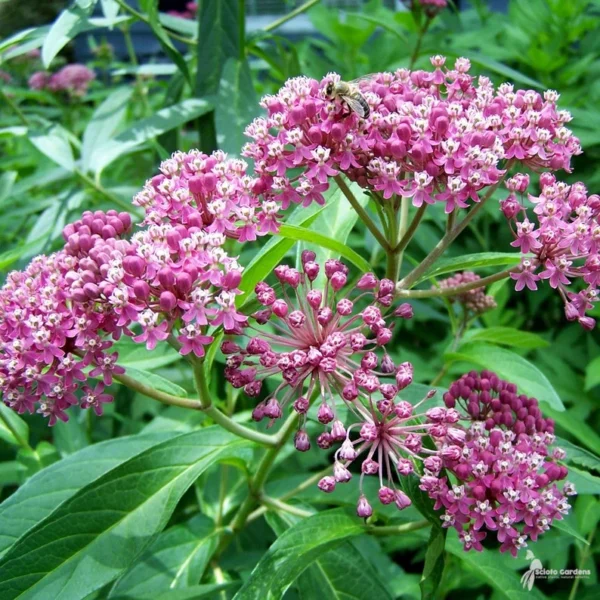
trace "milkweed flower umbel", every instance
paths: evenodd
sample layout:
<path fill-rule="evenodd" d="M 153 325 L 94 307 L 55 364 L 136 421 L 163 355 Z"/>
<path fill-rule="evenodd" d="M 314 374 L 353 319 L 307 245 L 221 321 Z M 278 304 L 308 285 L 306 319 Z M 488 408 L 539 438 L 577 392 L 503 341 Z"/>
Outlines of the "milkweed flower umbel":
<path fill-rule="evenodd" d="M 442 526 L 456 528 L 466 550 L 482 550 L 481 541 L 492 531 L 501 544 L 500 551 L 517 555 L 518 550 L 526 546 L 529 538 L 535 541 L 544 532 L 548 530 L 554 520 L 560 520 L 569 512 L 570 506 L 566 497 L 576 493 L 573 484 L 565 481 L 560 488 L 558 483 L 567 477 L 567 468 L 560 464 L 567 454 L 560 448 L 551 448 L 555 441 L 553 420 L 543 418 L 537 400 L 518 393 L 517 386 L 502 380 L 490 371 L 468 373 L 452 384 L 443 399 L 448 410 L 456 412 L 460 420 L 452 427 L 460 433 L 435 436 L 442 460 L 437 469 L 428 467 L 419 486 L 434 500 L 436 509 L 443 509 Z M 440 475 L 442 466 L 447 474 Z M 446 450 L 450 447 L 454 448 L 453 453 Z"/>
<path fill-rule="evenodd" d="M 510 193 L 500 206 L 509 221 L 515 238 L 511 245 L 520 249 L 523 255 L 520 268 L 510 276 L 517 282 L 515 288 L 518 292 L 526 287 L 530 290 L 537 290 L 538 282 L 546 280 L 550 286 L 558 291 L 565 304 L 565 315 L 569 321 L 578 321 L 585 329 L 593 329 L 596 321 L 586 314 L 598 299 L 598 289 L 600 285 L 600 196 L 588 195 L 586 187 L 580 182 L 569 185 L 559 181 L 550 173 L 544 173 L 540 178 L 541 192 L 539 196 L 528 195 L 534 206 L 532 216 L 517 199 L 517 194 L 523 194 L 527 187 L 522 182 L 525 176 L 519 174 L 506 182 Z M 574 282 L 580 282 L 579 289 L 574 286 Z"/>
<path fill-rule="evenodd" d="M 268 116 L 255 119 L 245 131 L 251 139 L 242 152 L 254 160 L 256 174 L 266 197 L 277 200 L 284 209 L 291 203 L 307 205 L 313 202 L 323 203 L 330 178 L 342 173 L 361 186 L 375 192 L 383 202 L 395 195 L 411 198 L 414 205 L 443 203 L 447 212 L 479 202 L 483 194 L 503 179 L 508 164 L 521 164 L 536 170 L 569 170 L 571 157 L 581 152 L 579 142 L 566 126 L 572 116 L 557 108 L 558 94 L 551 89 L 543 94 L 530 90 L 516 90 L 508 83 L 495 88 L 488 78 L 469 75 L 470 63 L 466 58 L 458 58 L 452 68 L 446 68 L 444 56 L 436 56 L 431 59 L 433 71 L 400 69 L 392 73 L 379 73 L 355 83 L 371 109 L 367 119 L 360 118 L 341 101 L 328 98 L 325 91 L 329 83 L 339 81 L 339 75 L 331 73 L 320 82 L 306 77 L 291 78 L 276 95 L 263 98 L 261 103 Z"/>
<path fill-rule="evenodd" d="M 448 300 L 451 302 L 457 302 L 463 306 L 465 310 L 469 311 L 475 314 L 480 314 L 486 311 L 496 308 L 496 302 L 493 296 L 485 293 L 484 287 L 478 287 L 463 293 L 449 296 Z M 481 279 L 479 275 L 471 271 L 464 271 L 447 278 L 439 280 L 438 284 L 440 289 L 447 290 L 463 285 L 474 283 Z"/>

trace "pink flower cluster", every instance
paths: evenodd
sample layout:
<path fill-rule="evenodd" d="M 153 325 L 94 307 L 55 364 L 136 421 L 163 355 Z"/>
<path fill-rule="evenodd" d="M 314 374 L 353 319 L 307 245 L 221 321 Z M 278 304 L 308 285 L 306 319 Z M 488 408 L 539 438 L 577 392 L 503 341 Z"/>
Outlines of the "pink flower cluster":
<path fill-rule="evenodd" d="M 470 62 L 464 58 L 457 59 L 452 69 L 445 69 L 445 57 L 435 55 L 432 59 L 433 72 L 400 69 L 393 73 L 378 73 L 355 84 L 371 109 L 366 119 L 359 118 L 343 100 L 332 100 L 324 94 L 328 84 L 339 81 L 339 75 L 330 74 L 320 82 L 304 77 L 288 80 L 277 95 L 264 97 L 261 104 L 267 111 L 267 117 L 256 119 L 245 131 L 252 141 L 244 147 L 243 154 L 253 159 L 260 182 L 259 189 L 286 208 L 291 203 L 322 203 L 330 178 L 342 173 L 386 200 L 395 195 L 412 198 L 414 206 L 443 202 L 447 213 L 479 201 L 484 191 L 500 182 L 508 164 L 518 163 L 533 169 L 569 169 L 571 156 L 581 153 L 579 142 L 564 125 L 571 119 L 569 113 L 557 109 L 558 94 L 551 90 L 542 95 L 534 91 L 515 91 L 511 84 L 503 84 L 496 90 L 488 78 L 469 76 Z"/>
<path fill-rule="evenodd" d="M 43 71 L 33 73 L 29 79 L 28 83 L 30 88 L 36 90 L 46 89 L 53 92 L 66 92 L 73 96 L 81 97 L 87 92 L 89 85 L 95 78 L 95 73 L 84 65 L 78 64 L 70 64 L 65 66 L 53 74 Z"/>
<path fill-rule="evenodd" d="M 516 556 L 519 549 L 525 547 L 528 537 L 535 541 L 556 520 L 561 520 L 571 507 L 565 497 L 576 493 L 573 484 L 565 482 L 560 490 L 557 483 L 567 477 L 567 468 L 556 463 L 565 459 L 565 452 L 559 448 L 549 449 L 554 442 L 553 421 L 542 417 L 537 400 L 518 394 L 516 385 L 502 380 L 490 371 L 468 373 L 452 384 L 444 397 L 446 407 L 429 414 L 429 422 L 446 424 L 450 414 L 453 422 L 466 421 L 464 428 L 458 423 L 443 436 L 443 428 L 434 435 L 442 460 L 435 465 L 425 464 L 425 473 L 421 478 L 420 488 L 436 501 L 434 509 L 443 509 L 442 527 L 455 527 L 466 550 L 482 550 L 481 541 L 493 531 L 501 545 L 499 550 Z M 463 413 L 455 410 L 458 405 Z"/>
<path fill-rule="evenodd" d="M 117 316 L 112 312 L 95 310 L 89 295 L 91 283 L 77 292 L 73 289 L 78 281 L 93 281 L 102 267 L 105 254 L 122 243 L 117 236 L 127 232 L 132 224 L 128 214 L 111 212 L 92 215 L 103 237 L 97 233 L 90 235 L 82 242 L 87 251 L 74 252 L 71 247 L 47 257 L 41 256 L 34 259 L 24 272 L 11 272 L 0 292 L 0 388 L 4 402 L 19 413 L 36 411 L 48 417 L 51 426 L 59 419 L 67 421 L 66 408 L 79 402 L 75 393 L 89 376 L 102 376 L 103 380 L 94 389 L 83 385 L 82 408 L 93 407 L 98 415 L 102 413 L 102 404 L 112 398 L 103 393 L 104 386 L 112 384 L 112 375 L 125 372 L 116 363 L 117 353 L 108 353 L 112 343 L 101 338 L 102 333 L 109 334 L 116 340 L 122 332 L 117 323 Z M 95 254 L 92 247 L 100 245 L 102 253 Z M 88 366 L 91 370 L 88 375 L 83 372 Z"/>
<path fill-rule="evenodd" d="M 304 428 L 311 399 L 316 394 L 321 399 L 316 418 L 329 429 L 318 437 L 317 444 L 326 449 L 336 440 L 343 439 L 346 433 L 335 406 L 338 393 L 348 407 L 353 408 L 360 398 L 369 398 L 374 393 L 381 393 L 390 400 L 412 381 L 412 366 L 409 362 L 396 366 L 385 349 L 392 339 L 395 318 L 408 318 L 413 314 L 410 305 L 404 304 L 386 317 L 393 300 L 394 285 L 389 279 L 380 280 L 370 273 L 363 275 L 355 286 L 348 286 L 348 268 L 338 260 L 328 260 L 324 266 L 325 284 L 322 289 L 314 284 L 321 271 L 313 252 L 305 251 L 302 255 L 302 271 L 281 264 L 274 270 L 278 283 L 275 289 L 263 281 L 256 286 L 257 300 L 264 308 L 252 315 L 257 326 L 248 325 L 244 334 L 249 338 L 244 349 L 229 339 L 222 344 L 222 350 L 228 356 L 225 376 L 234 387 L 243 388 L 248 395 L 255 397 L 260 395 L 265 379 L 279 374 L 283 380 L 256 407 L 253 414 L 255 420 L 276 419 L 282 416 L 282 410 L 289 402 L 302 417 L 303 424 L 296 437 L 296 447 L 305 452 L 311 445 Z M 271 333 L 263 327 L 268 323 L 275 331 Z M 359 293 L 355 299 L 350 298 L 355 288 Z M 376 355 L 378 351 L 384 355 L 381 359 Z"/>
<path fill-rule="evenodd" d="M 278 204 L 272 200 L 260 200 L 260 194 L 263 190 L 261 180 L 247 174 L 247 165 L 243 160 L 229 159 L 225 153 L 218 151 L 209 156 L 192 149 L 189 153 L 177 152 L 159 166 L 161 173 L 147 182 L 142 190 L 133 199 L 133 204 L 146 210 L 144 224 L 177 224 L 186 225 L 193 221 L 208 233 L 234 238 L 240 242 L 253 241 L 259 236 L 276 232 L 281 218 Z"/>
<path fill-rule="evenodd" d="M 480 314 L 496 307 L 496 302 L 493 296 L 485 294 L 485 287 L 479 287 L 457 295 L 449 296 L 448 301 L 453 302 L 458 301 L 466 310 L 476 314 Z M 447 278 L 443 279 L 438 282 L 440 288 L 445 289 L 451 289 L 459 286 L 476 282 L 481 279 L 479 275 L 471 271 L 464 271 Z"/>
<path fill-rule="evenodd" d="M 517 175 L 506 181 L 510 194 L 501 204 L 501 209 L 510 222 L 515 239 L 511 245 L 520 249 L 523 256 L 519 271 L 510 275 L 516 282 L 516 291 L 526 288 L 536 291 L 539 280 L 547 280 L 552 288 L 557 289 L 565 304 L 566 318 L 571 321 L 577 320 L 584 328 L 591 330 L 595 325 L 595 319 L 586 315 L 598 299 L 598 289 L 600 285 L 600 196 L 587 194 L 586 187 L 580 182 L 569 185 L 559 181 L 550 173 L 545 173 L 540 176 L 541 194 L 537 197 L 528 194 L 529 200 L 535 205 L 531 221 L 526 208 L 517 200 L 517 194 L 523 194 L 527 189 L 529 180 L 527 176 Z M 580 281 L 585 288 L 578 291 L 569 287 L 575 281 Z"/>

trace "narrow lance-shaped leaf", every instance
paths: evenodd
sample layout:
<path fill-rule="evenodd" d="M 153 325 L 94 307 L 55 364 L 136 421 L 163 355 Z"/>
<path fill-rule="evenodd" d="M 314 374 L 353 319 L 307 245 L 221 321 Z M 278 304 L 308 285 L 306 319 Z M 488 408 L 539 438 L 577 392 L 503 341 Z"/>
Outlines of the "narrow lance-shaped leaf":
<path fill-rule="evenodd" d="M 252 444 L 224 432 L 221 428 L 213 427 L 180 436 L 149 449 L 109 472 L 65 502 L 46 519 L 23 536 L 0 561 L 0 585 L 5 599 L 56 598 L 60 596 L 74 600 L 82 599 L 118 577 L 153 540 L 166 524 L 180 498 L 197 477 L 209 466 L 220 460 L 250 458 Z"/>

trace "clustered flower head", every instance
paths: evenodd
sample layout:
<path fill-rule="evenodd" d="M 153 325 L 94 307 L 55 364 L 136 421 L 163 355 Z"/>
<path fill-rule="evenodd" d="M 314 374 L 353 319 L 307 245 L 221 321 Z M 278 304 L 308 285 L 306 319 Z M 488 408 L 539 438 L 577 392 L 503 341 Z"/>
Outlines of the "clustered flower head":
<path fill-rule="evenodd" d="M 366 119 L 361 118 L 342 100 L 333 100 L 326 95 L 327 84 L 339 82 L 339 75 L 329 74 L 320 82 L 304 77 L 289 79 L 276 96 L 266 96 L 261 103 L 268 115 L 254 120 L 245 131 L 252 141 L 244 147 L 243 154 L 253 159 L 265 195 L 279 201 L 284 209 L 291 203 L 307 205 L 314 201 L 322 203 L 331 177 L 343 173 L 364 188 L 374 191 L 384 201 L 395 195 L 412 198 L 414 206 L 442 202 L 447 212 L 479 202 L 488 189 L 499 183 L 505 174 L 507 165 L 517 163 L 533 169 L 569 170 L 571 156 L 581 153 L 579 142 L 565 125 L 571 118 L 570 114 L 557 108 L 558 94 L 551 90 L 542 95 L 534 91 L 515 91 L 512 85 L 504 84 L 495 89 L 489 78 L 469 76 L 470 62 L 464 58 L 457 59 L 452 69 L 446 69 L 444 56 L 436 56 L 431 59 L 434 71 L 412 71 L 400 69 L 393 73 L 379 73 L 355 83 L 371 110 Z"/>
<path fill-rule="evenodd" d="M 518 393 L 517 386 L 501 379 L 489 370 L 479 373 L 472 371 L 453 383 L 444 397 L 445 408 L 434 409 L 429 415 L 429 422 L 443 424 L 451 413 L 456 423 L 444 434 L 445 424 L 432 434 L 439 449 L 440 462 L 425 465 L 425 473 L 421 478 L 420 486 L 435 502 L 434 509 L 443 509 L 442 525 L 457 529 L 465 550 L 482 550 L 481 541 L 493 531 L 501 545 L 499 550 L 517 556 L 518 550 L 526 546 L 528 537 L 535 541 L 556 520 L 561 520 L 570 508 L 566 497 L 576 493 L 573 484 L 564 482 L 561 490 L 557 484 L 568 476 L 566 467 L 557 463 L 567 456 L 561 448 L 549 448 L 555 442 L 553 420 L 543 418 L 537 400 Z"/>
<path fill-rule="evenodd" d="M 494 309 L 497 305 L 494 297 L 485 293 L 484 287 L 479 287 L 460 294 L 449 296 L 448 299 L 451 302 L 459 302 L 466 310 L 475 314 L 479 314 Z M 439 281 L 438 286 L 442 289 L 451 289 L 463 285 L 473 283 L 481 279 L 479 275 L 471 271 L 464 271 Z"/>
<path fill-rule="evenodd" d="M 224 152 L 218 151 L 209 156 L 195 149 L 187 153 L 177 152 L 161 164 L 160 173 L 147 182 L 142 190 L 133 199 L 133 204 L 146 210 L 144 224 L 177 224 L 186 225 L 193 222 L 208 233 L 234 238 L 240 242 L 253 241 L 259 236 L 277 232 L 281 217 L 278 204 L 272 200 L 261 200 L 262 183 L 259 179 L 248 174 L 246 161 L 236 159 L 229 159 Z"/>
<path fill-rule="evenodd" d="M 95 311 L 90 293 L 108 254 L 122 244 L 120 236 L 130 229 L 131 219 L 128 213 L 110 212 L 89 214 L 94 223 L 94 232 L 89 231 L 82 243 L 85 251 L 80 247 L 75 251 L 74 244 L 50 256 L 37 256 L 23 272 L 11 272 L 0 292 L 0 389 L 4 403 L 20 413 L 36 411 L 49 418 L 51 426 L 59 419 L 67 421 L 67 407 L 80 403 L 75 392 L 82 390 L 81 406 L 85 408 L 93 407 L 98 415 L 102 413 L 102 404 L 112 398 L 103 393 L 104 385 L 111 385 L 113 374 L 122 374 L 124 370 L 116 364 L 116 353 L 109 353 L 113 342 L 100 336 L 105 333 L 116 340 L 121 332 L 116 315 L 110 311 Z M 103 380 L 93 388 L 83 384 L 89 377 L 83 370 L 90 366 L 89 376 L 101 375 Z M 80 291 L 75 290 L 78 281 L 82 282 Z"/>
<path fill-rule="evenodd" d="M 30 88 L 36 90 L 46 89 L 53 92 L 66 92 L 72 96 L 81 97 L 87 92 L 89 85 L 95 78 L 95 73 L 83 64 L 70 64 L 65 66 L 54 74 L 44 71 L 34 72 L 29 79 L 28 83 Z"/>
<path fill-rule="evenodd" d="M 528 177 L 517 175 L 506 181 L 510 194 L 501 204 L 501 208 L 511 225 L 515 240 L 511 245 L 520 249 L 523 256 L 519 271 L 510 275 L 516 282 L 516 291 L 526 288 L 536 291 L 539 280 L 547 280 L 551 287 L 558 290 L 565 304 L 566 318 L 571 321 L 577 320 L 584 328 L 591 330 L 595 325 L 595 320 L 586 314 L 598 299 L 598 289 L 600 285 L 600 196 L 589 195 L 583 183 L 579 182 L 569 185 L 559 181 L 550 173 L 543 173 L 540 178 L 541 192 L 539 196 L 527 195 L 534 205 L 532 221 L 526 209 L 517 198 L 517 194 L 523 194 L 527 189 Z M 583 289 L 576 290 L 569 286 L 576 281 L 583 283 Z"/>

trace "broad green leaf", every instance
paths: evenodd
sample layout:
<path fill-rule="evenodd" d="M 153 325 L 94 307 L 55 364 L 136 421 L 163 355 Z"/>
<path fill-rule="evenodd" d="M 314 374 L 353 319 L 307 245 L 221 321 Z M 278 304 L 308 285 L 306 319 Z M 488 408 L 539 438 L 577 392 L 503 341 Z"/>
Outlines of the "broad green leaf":
<path fill-rule="evenodd" d="M 600 473 L 600 457 L 587 450 L 576 445 L 562 438 L 556 437 L 556 445 L 566 451 L 566 457 L 565 462 L 575 464 L 590 470 L 596 471 Z"/>
<path fill-rule="evenodd" d="M 136 66 L 128 65 L 114 70 L 110 73 L 114 76 L 130 75 L 149 76 L 156 77 L 175 74 L 178 70 L 175 64 L 144 64 Z"/>
<path fill-rule="evenodd" d="M 25 467 L 18 461 L 4 461 L 0 463 L 0 490 L 3 486 L 12 485 L 16 485 L 22 482 L 25 474 Z"/>
<path fill-rule="evenodd" d="M 235 600 L 270 600 L 279 599 L 299 575 L 317 559 L 330 550 L 338 547 L 348 540 L 363 533 L 360 519 L 350 515 L 342 509 L 335 509 L 316 514 L 301 521 L 283 533 L 272 545 L 256 566 L 242 588 L 235 596 Z"/>
<path fill-rule="evenodd" d="M 485 549 L 481 552 L 470 551 L 466 553 L 457 537 L 453 534 L 447 541 L 445 549 L 461 560 L 466 569 L 471 571 L 493 588 L 501 597 L 510 600 L 542 600 L 546 597 L 534 586 L 529 590 L 523 585 L 519 574 L 515 573 L 511 555 L 501 555 L 496 549 L 492 550 Z"/>
<path fill-rule="evenodd" d="M 176 362 L 183 357 L 173 348 L 169 345 L 165 344 L 160 344 L 151 352 L 147 350 L 145 346 L 135 342 L 129 337 L 124 336 L 113 345 L 113 350 L 118 352 L 118 364 L 128 369 L 133 368 L 140 370 L 153 370 Z"/>
<path fill-rule="evenodd" d="M 251 456 L 251 444 L 224 432 L 221 428 L 213 427 L 177 437 L 149 449 L 111 470 L 64 502 L 53 513 L 18 540 L 0 562 L 0 583 L 5 600 L 62 597 L 72 600 L 83 600 L 91 593 L 117 578 L 154 539 L 167 523 L 180 498 L 199 475 L 209 466 L 221 460 L 233 460 Z"/>
<path fill-rule="evenodd" d="M 100 0 L 102 11 L 105 18 L 110 21 L 114 21 L 118 15 L 120 10 L 120 7 L 116 0 Z"/>
<path fill-rule="evenodd" d="M 26 444 L 29 440 L 29 427 L 25 421 L 14 411 L 7 406 L 0 399 L 0 438 L 12 445 L 19 446 Z"/>
<path fill-rule="evenodd" d="M 225 63 L 231 58 L 241 58 L 243 54 L 244 41 L 243 15 L 240 0 L 221 0 L 217 2 L 201 2 L 199 9 L 199 31 L 197 53 L 197 61 L 196 96 L 203 97 L 215 95 L 218 91 Z"/>
<path fill-rule="evenodd" d="M 377 598 L 381 600 L 391 600 L 391 596 L 372 565 L 367 558 L 363 556 L 353 540 L 349 540 L 330 550 L 315 560 L 298 578 L 296 584 L 301 600 L 320 600 L 324 598 L 329 598 L 341 600 L 348 600 L 364 598 Z M 301 519 L 297 516 L 281 512 L 276 513 L 269 511 L 266 515 L 266 520 L 277 535 L 281 536 L 288 528 L 297 524 Z"/>
<path fill-rule="evenodd" d="M 95 149 L 100 147 L 111 139 L 125 117 L 131 96 L 133 92 L 133 87 L 121 87 L 114 90 L 98 108 L 94 112 L 83 134 L 82 153 L 82 163 L 84 171 L 89 171 L 92 167 L 90 161 Z"/>
<path fill-rule="evenodd" d="M 585 381 L 585 389 L 589 390 L 596 386 L 600 384 L 600 356 L 597 357 L 588 364 L 586 368 Z"/>
<path fill-rule="evenodd" d="M 332 251 L 338 255 L 349 260 L 363 272 L 367 272 L 372 270 L 371 265 L 367 261 L 351 248 L 338 240 L 304 227 L 284 224 L 280 228 L 278 235 L 292 240 L 307 242 L 311 248 L 315 245 Z"/>
<path fill-rule="evenodd" d="M 545 408 L 544 411 L 545 416 L 554 419 L 557 425 L 563 428 L 580 442 L 597 454 L 600 454 L 600 437 L 596 431 L 587 423 L 577 416 L 573 415 L 571 411 L 561 411 Z"/>
<path fill-rule="evenodd" d="M 443 574 L 445 561 L 445 547 L 447 530 L 438 526 L 432 527 L 425 555 L 425 561 L 420 582 L 421 596 L 423 600 L 435 598 Z"/>
<path fill-rule="evenodd" d="M 42 26 L 44 27 L 30 28 L 21 31 L 0 42 L 0 62 L 7 61 L 16 56 L 20 55 L 23 48 L 33 41 L 37 43 L 33 48 L 40 47 L 50 30 L 51 26 Z M 28 47 L 24 52 L 28 52 L 32 48 Z M 7 50 L 13 46 L 17 46 L 12 50 Z"/>
<path fill-rule="evenodd" d="M 472 342 L 488 342 L 496 345 L 518 347 L 516 348 L 532 349 L 546 347 L 550 345 L 548 341 L 544 340 L 541 336 L 530 332 L 522 331 L 511 327 L 498 326 L 489 328 L 475 329 L 470 329 L 461 340 L 461 344 Z"/>
<path fill-rule="evenodd" d="M 546 87 L 541 83 L 500 62 L 486 56 L 470 52 L 468 56 L 469 60 L 473 63 L 483 67 L 510 79 L 515 82 L 524 84 L 542 90 Z"/>
<path fill-rule="evenodd" d="M 28 128 L 24 126 L 14 126 L 8 127 L 0 128 L 0 137 L 22 137 L 28 133 Z"/>
<path fill-rule="evenodd" d="M 35 147 L 52 161 L 68 171 L 73 172 L 75 168 L 75 164 L 72 150 L 70 145 L 61 130 L 57 127 L 53 127 L 44 134 L 35 134 L 29 137 L 30 141 L 34 144 Z"/>
<path fill-rule="evenodd" d="M 176 588 L 187 588 L 199 582 L 218 542 L 214 522 L 202 515 L 198 515 L 186 523 L 165 530 L 117 583 L 108 596 L 110 599 L 121 596 L 136 597 L 161 593 Z"/>
<path fill-rule="evenodd" d="M 578 495 L 590 494 L 593 495 L 600 495 L 600 477 L 599 477 L 588 472 L 570 465 L 569 470 L 568 479 L 575 485 Z"/>
<path fill-rule="evenodd" d="M 0 204 L 4 202 L 4 200 L 10 196 L 12 189 L 17 177 L 18 173 L 17 171 L 6 171 L 0 175 Z"/>
<path fill-rule="evenodd" d="M 139 0 L 140 7 L 146 12 L 148 19 L 148 23 L 165 52 L 178 67 L 188 82 L 192 84 L 188 67 L 185 59 L 179 51 L 174 45 L 161 24 L 159 17 L 158 2 L 155 0 Z"/>
<path fill-rule="evenodd" d="M 97 174 L 119 157 L 130 153 L 138 148 L 141 144 L 174 128 L 182 125 L 212 109 L 212 105 L 206 101 L 195 98 L 190 98 L 172 106 L 160 110 L 154 115 L 142 120 L 99 147 L 93 152 L 90 161 L 93 171 Z"/>
<path fill-rule="evenodd" d="M 43 43 L 42 48 L 41 55 L 44 66 L 48 68 L 55 57 L 63 48 L 67 44 L 86 28 L 88 18 L 91 14 L 95 4 L 95 0 L 76 0 L 69 8 L 63 11 L 52 25 Z"/>
<path fill-rule="evenodd" d="M 67 457 L 36 474 L 0 505 L 0 557 L 21 536 L 36 524 L 44 519 L 63 502 L 74 495 L 76 491 L 92 482 L 108 471 L 137 454 L 176 435 L 170 431 L 119 438 L 95 444 Z"/>
<path fill-rule="evenodd" d="M 521 259 L 520 255 L 515 253 L 485 252 L 480 253 L 451 258 L 446 258 L 438 260 L 415 284 L 419 283 L 433 277 L 438 277 L 444 274 L 467 270 L 475 270 L 490 267 L 510 267 L 518 265 Z"/>
<path fill-rule="evenodd" d="M 473 343 L 462 346 L 458 351 L 445 353 L 445 362 L 466 361 L 495 372 L 501 377 L 516 384 L 520 393 L 537 398 L 541 402 L 545 403 L 557 411 L 564 411 L 564 405 L 548 379 L 536 366 L 526 359 L 508 350 L 487 344 L 479 343 Z"/>
<path fill-rule="evenodd" d="M 182 34 L 192 39 L 196 37 L 198 33 L 198 26 L 195 20 L 186 19 L 165 13 L 159 13 L 159 21 L 164 27 Z"/>
<path fill-rule="evenodd" d="M 246 127 L 260 112 L 249 67 L 247 61 L 231 58 L 225 63 L 215 103 L 215 122 L 217 130 L 217 142 L 219 148 L 232 155 L 239 155 L 243 146 L 247 140 L 244 131 Z"/>
<path fill-rule="evenodd" d="M 184 397 L 188 395 L 186 390 L 180 386 L 160 376 L 145 370 L 140 369 L 133 367 L 126 367 L 126 375 L 127 375 L 156 389 L 176 396 Z"/>

